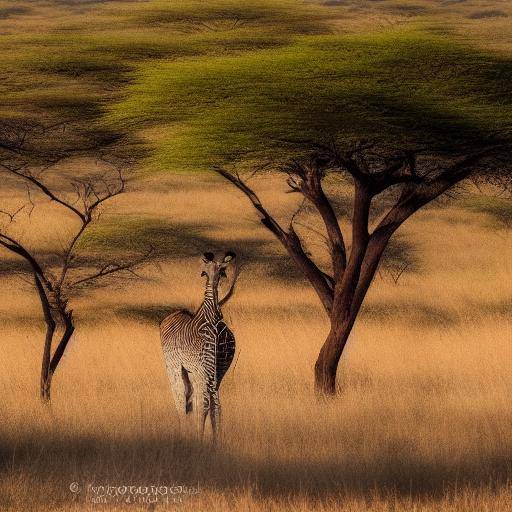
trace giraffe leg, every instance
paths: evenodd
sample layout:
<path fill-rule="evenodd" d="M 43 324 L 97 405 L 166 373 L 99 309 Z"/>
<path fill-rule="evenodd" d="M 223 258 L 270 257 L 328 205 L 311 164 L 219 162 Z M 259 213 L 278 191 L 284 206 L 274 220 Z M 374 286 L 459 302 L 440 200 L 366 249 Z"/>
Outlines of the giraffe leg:
<path fill-rule="evenodd" d="M 219 395 L 218 391 L 214 390 L 211 394 L 210 411 L 210 416 L 212 428 L 213 438 L 214 443 L 217 441 L 221 434 L 221 409 Z"/>
<path fill-rule="evenodd" d="M 204 436 L 205 424 L 206 420 L 210 407 L 211 400 L 209 394 L 205 388 L 203 392 L 203 400 L 200 417 L 198 418 L 199 422 L 198 426 L 199 430 L 200 437 L 202 440 Z"/>
<path fill-rule="evenodd" d="M 187 414 L 187 396 L 185 384 L 181 372 L 182 370 L 181 365 L 178 367 L 168 367 L 167 369 L 174 401 L 178 415 L 180 425 L 180 429 Z"/>
<path fill-rule="evenodd" d="M 185 397 L 186 401 L 185 410 L 186 414 L 191 413 L 193 408 L 192 395 L 193 397 L 193 387 L 187 370 L 182 366 L 181 370 L 181 374 L 184 385 L 185 391 Z"/>
<path fill-rule="evenodd" d="M 205 422 L 210 406 L 210 399 L 204 379 L 201 375 L 194 375 L 192 378 L 192 385 L 194 390 L 193 397 L 193 408 L 195 416 L 196 426 L 196 431 L 200 439 L 202 439 L 204 435 Z"/>

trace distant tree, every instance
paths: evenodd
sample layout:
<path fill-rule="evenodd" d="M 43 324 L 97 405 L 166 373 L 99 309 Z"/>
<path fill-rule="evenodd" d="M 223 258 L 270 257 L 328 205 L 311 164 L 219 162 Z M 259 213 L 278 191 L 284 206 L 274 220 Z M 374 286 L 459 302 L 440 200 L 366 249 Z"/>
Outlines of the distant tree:
<path fill-rule="evenodd" d="M 152 142 L 153 163 L 165 168 L 192 171 L 213 168 L 245 194 L 259 214 L 265 227 L 275 235 L 318 295 L 330 321 L 330 333 L 319 354 L 315 367 L 315 384 L 320 393 L 334 394 L 337 365 L 369 286 L 393 233 L 414 213 L 468 178 L 502 186 L 510 182 L 509 148 L 512 137 L 512 61 L 506 57 L 465 47 L 448 38 L 405 29 L 364 36 L 326 36 L 299 39 L 284 48 L 244 55 L 160 63 L 142 73 L 112 115 L 118 124 L 141 127 L 169 125 L 169 135 Z M 324 223 L 321 235 L 327 237 L 331 262 L 327 263 L 318 250 L 308 247 L 296 213 L 286 223 L 270 211 L 247 181 L 256 174 L 263 179 L 284 173 L 290 191 L 299 194 Z M 352 218 L 338 207 L 351 189 Z M 348 233 L 341 228 L 347 220 L 352 223 Z"/>
<path fill-rule="evenodd" d="M 41 398 L 46 402 L 50 401 L 52 379 L 71 339 L 75 330 L 73 313 L 68 304 L 71 296 L 99 279 L 122 273 L 134 276 L 136 268 L 146 262 L 151 254 L 151 250 L 137 257 L 107 261 L 103 258 L 91 258 L 81 257 L 80 246 L 90 226 L 98 220 L 103 204 L 125 192 L 127 181 L 124 168 L 87 147 L 80 151 L 70 151 L 51 145 L 52 137 L 58 137 L 54 127 L 49 128 L 35 123 L 5 122 L 0 126 L 0 170 L 4 175 L 4 187 L 7 178 L 11 178 L 11 186 L 27 198 L 12 210 L 0 209 L 0 216 L 0 246 L 22 258 L 33 277 L 33 281 L 42 309 L 46 329 L 41 366 L 40 389 Z M 19 217 L 23 214 L 29 231 L 34 231 L 30 221 L 38 195 L 50 201 L 63 212 L 63 221 L 69 213 L 74 219 L 74 225 L 65 244 L 53 252 L 53 259 L 22 243 L 21 236 L 11 233 Z M 48 177 L 58 164 L 64 165 L 68 159 L 78 155 L 87 156 L 91 154 L 102 161 L 103 168 L 70 177 L 60 175 Z M 11 189 L 5 190 L 2 199 L 6 201 L 6 195 Z"/>

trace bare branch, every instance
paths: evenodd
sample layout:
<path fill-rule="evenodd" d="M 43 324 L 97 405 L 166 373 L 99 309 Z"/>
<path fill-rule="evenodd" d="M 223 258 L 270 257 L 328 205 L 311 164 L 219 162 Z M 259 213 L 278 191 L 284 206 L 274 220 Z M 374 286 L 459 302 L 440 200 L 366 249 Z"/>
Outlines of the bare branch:
<path fill-rule="evenodd" d="M 396 203 L 387 213 L 375 229 L 372 235 L 376 237 L 382 236 L 384 232 L 388 232 L 393 233 L 408 218 L 422 207 L 446 192 L 458 183 L 468 177 L 475 171 L 475 167 L 480 161 L 494 152 L 498 148 L 495 146 L 491 146 L 486 148 L 461 159 L 447 168 L 436 177 L 424 183 L 408 183 L 404 184 L 401 195 Z"/>
<path fill-rule="evenodd" d="M 316 291 L 325 309 L 329 314 L 332 308 L 333 292 L 329 280 L 325 278 L 325 273 L 319 269 L 315 263 L 308 257 L 303 248 L 299 237 L 290 224 L 289 232 L 285 231 L 269 213 L 263 205 L 256 193 L 243 182 L 239 176 L 229 172 L 217 166 L 214 171 L 222 176 L 233 184 L 246 195 L 254 207 L 260 213 L 262 224 L 275 235 L 312 285 Z"/>
<path fill-rule="evenodd" d="M 454 164 L 450 166 L 438 176 L 428 181 L 425 188 L 421 190 L 421 194 L 427 197 L 431 200 L 446 192 L 447 190 L 461 181 L 471 176 L 476 170 L 476 166 L 481 163 L 484 159 L 500 150 L 506 149 L 503 145 L 495 146 L 490 146 L 468 155 L 460 159 Z"/>
<path fill-rule="evenodd" d="M 11 213 L 3 210 L 0 210 L 0 214 L 2 214 L 8 217 L 9 217 L 9 223 L 15 222 L 14 221 L 16 216 L 24 209 L 26 205 L 23 205 L 15 211 Z"/>
<path fill-rule="evenodd" d="M 58 288 L 61 288 L 66 278 L 66 276 L 73 258 L 73 252 L 76 245 L 82 236 L 85 232 L 91 221 L 90 216 L 87 219 L 83 221 L 76 233 L 69 243 L 63 254 L 63 262 L 61 272 L 59 277 L 57 283 Z"/>
<path fill-rule="evenodd" d="M 245 194 L 262 217 L 260 221 L 282 241 L 286 240 L 287 234 L 279 224 L 269 213 L 264 207 L 256 193 L 243 182 L 238 175 L 231 173 L 220 167 L 214 167 L 213 170 L 220 175 L 229 181 Z"/>
<path fill-rule="evenodd" d="M 35 257 L 19 242 L 6 234 L 0 233 L 0 245 L 14 253 L 24 258 L 29 264 L 33 271 L 42 281 L 48 290 L 52 290 L 53 286 L 47 277 L 41 266 Z"/>
<path fill-rule="evenodd" d="M 30 187 L 27 182 L 25 185 L 26 187 L 27 198 L 30 205 L 30 208 L 28 212 L 28 217 L 30 218 L 35 208 L 35 204 L 32 198 L 31 189 L 30 191 Z"/>
<path fill-rule="evenodd" d="M 342 304 L 341 310 L 346 314 L 350 312 L 350 306 L 354 298 L 360 278 L 362 266 L 367 253 L 369 241 L 368 225 L 372 196 L 366 185 L 356 181 L 355 186 L 353 208 L 352 235 L 352 246 L 346 270 L 340 280 L 336 282 L 341 284 L 336 289 L 337 297 L 341 298 Z M 350 318 L 344 318 L 347 322 Z"/>
<path fill-rule="evenodd" d="M 114 274 L 125 271 L 134 275 L 134 269 L 148 261 L 154 253 L 154 249 L 152 246 L 149 251 L 137 259 L 124 263 L 109 263 L 100 268 L 96 273 L 79 279 L 69 284 L 69 288 L 84 284 Z"/>
<path fill-rule="evenodd" d="M 107 192 L 101 196 L 98 196 L 94 190 L 94 188 L 91 189 L 97 199 L 89 205 L 88 204 L 87 210 L 89 214 L 92 212 L 100 205 L 104 202 L 124 192 L 126 187 L 126 180 L 123 174 L 122 169 L 117 168 L 118 181 L 115 189 L 111 189 L 107 182 L 103 180 Z"/>
<path fill-rule="evenodd" d="M 330 163 L 329 159 L 319 159 L 316 154 L 309 162 L 302 162 L 294 161 L 286 168 L 289 175 L 288 184 L 294 191 L 301 192 L 315 207 L 319 213 L 324 223 L 326 229 L 329 249 L 331 257 L 333 271 L 335 279 L 341 276 L 345 270 L 346 266 L 346 249 L 343 235 L 335 212 L 322 187 L 322 181 L 325 175 L 325 170 L 323 166 Z"/>
<path fill-rule="evenodd" d="M 59 197 L 53 192 L 39 179 L 35 177 L 29 173 L 24 173 L 17 169 L 4 164 L 0 162 L 0 167 L 6 171 L 34 185 L 47 196 L 50 200 L 58 203 L 66 208 L 72 212 L 82 220 L 85 218 L 84 214 L 81 212 L 70 203 Z"/>

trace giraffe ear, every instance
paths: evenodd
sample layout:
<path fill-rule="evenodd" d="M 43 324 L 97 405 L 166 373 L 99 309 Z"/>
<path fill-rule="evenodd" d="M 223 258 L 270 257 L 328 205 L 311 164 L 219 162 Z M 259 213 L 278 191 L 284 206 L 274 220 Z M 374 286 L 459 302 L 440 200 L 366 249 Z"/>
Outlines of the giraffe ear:
<path fill-rule="evenodd" d="M 210 262 L 214 260 L 214 254 L 210 252 L 205 252 L 203 255 L 202 260 L 205 264 L 206 263 Z"/>
<path fill-rule="evenodd" d="M 223 263 L 227 263 L 231 261 L 236 258 L 236 254 L 235 253 L 230 251 L 225 254 L 223 261 Z"/>

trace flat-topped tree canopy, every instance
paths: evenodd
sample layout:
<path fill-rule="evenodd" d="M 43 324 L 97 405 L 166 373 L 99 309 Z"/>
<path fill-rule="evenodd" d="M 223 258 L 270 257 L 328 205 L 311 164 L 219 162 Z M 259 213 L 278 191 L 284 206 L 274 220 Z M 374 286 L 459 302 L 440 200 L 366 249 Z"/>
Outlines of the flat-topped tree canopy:
<path fill-rule="evenodd" d="M 236 55 L 160 62 L 140 67 L 134 84 L 128 88 L 126 98 L 110 111 L 111 120 L 145 136 L 150 143 L 154 168 L 170 170 L 194 171 L 213 169 L 241 191 L 253 206 L 264 226 L 278 239 L 294 263 L 315 290 L 332 326 L 315 364 L 315 386 L 322 394 L 335 394 L 338 363 L 366 295 L 391 237 L 411 215 L 477 171 L 487 179 L 510 177 L 507 157 L 512 125 L 512 60 L 458 44 L 450 38 L 408 29 L 363 36 L 318 35 L 298 37 L 283 47 Z M 307 245 L 294 223 L 301 207 L 285 222 L 274 217 L 244 178 L 243 170 L 262 170 L 262 164 L 286 172 L 290 192 L 297 193 L 322 221 L 330 259 L 326 264 Z M 348 173 L 353 181 L 351 231 L 349 238 L 340 224 L 335 204 L 323 188 L 324 177 L 331 171 Z M 377 220 L 371 218 L 377 196 L 386 200 L 386 191 L 390 192 Z"/>
<path fill-rule="evenodd" d="M 508 139 L 512 124 L 512 60 L 462 46 L 447 38 L 409 30 L 397 30 L 381 34 L 358 36 L 321 35 L 299 37 L 292 45 L 238 55 L 166 61 L 141 66 L 123 101 L 116 105 L 108 114 L 112 121 L 150 134 L 154 163 L 160 168 L 183 170 L 205 169 L 231 162 L 250 166 L 256 160 L 285 158 L 297 152 L 297 143 L 303 143 L 345 139 L 372 139 L 405 147 L 427 146 L 438 151 L 457 151 Z"/>
<path fill-rule="evenodd" d="M 39 123 L 47 126 L 65 122 L 80 126 L 89 137 L 96 136 L 99 146 L 108 146 L 122 135 L 120 126 L 109 126 L 108 131 L 103 123 L 104 108 L 118 100 L 134 71 L 140 66 L 150 67 L 161 59 L 168 61 L 190 58 L 239 54 L 260 49 L 285 46 L 298 35 L 327 33 L 326 17 L 332 14 L 329 9 L 290 0 L 253 0 L 243 3 L 233 0 L 188 0 L 108 1 L 57 0 L 50 2 L 29 2 L 18 12 L 19 19 L 12 19 L 17 29 L 13 30 L 7 25 L 0 6 L 0 47 L 3 57 L 0 66 L 0 91 L 3 100 L 0 106 L 0 118 L 4 121 Z M 45 18 L 43 26 L 34 20 Z M 134 145 L 129 149 L 138 154 Z"/>

